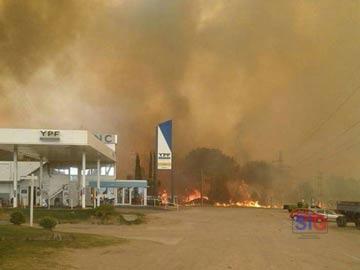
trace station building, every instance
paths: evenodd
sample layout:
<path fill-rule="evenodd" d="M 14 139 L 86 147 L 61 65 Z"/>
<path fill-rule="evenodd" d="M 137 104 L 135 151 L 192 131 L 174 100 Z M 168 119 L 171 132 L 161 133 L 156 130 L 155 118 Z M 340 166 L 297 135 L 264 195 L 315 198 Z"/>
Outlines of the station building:
<path fill-rule="evenodd" d="M 30 193 L 34 192 L 34 205 L 46 207 L 56 206 L 87 207 L 95 207 L 106 201 L 118 205 L 131 205 L 135 203 L 145 205 L 147 201 L 147 180 L 116 180 L 116 152 L 117 136 L 109 134 L 94 134 L 85 130 L 59 130 L 25 129 L 0 129 L 0 202 L 2 206 L 27 207 L 30 203 Z M 29 176 L 33 174 L 38 177 L 32 191 Z"/>

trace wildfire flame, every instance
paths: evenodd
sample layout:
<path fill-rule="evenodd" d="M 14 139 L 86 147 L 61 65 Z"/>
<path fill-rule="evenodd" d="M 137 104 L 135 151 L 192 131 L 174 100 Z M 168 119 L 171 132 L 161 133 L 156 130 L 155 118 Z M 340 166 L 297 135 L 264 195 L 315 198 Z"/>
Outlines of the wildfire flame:
<path fill-rule="evenodd" d="M 195 189 L 192 193 L 185 197 L 183 201 L 186 203 L 190 202 L 196 199 L 200 199 L 201 198 L 201 194 L 199 190 Z M 203 194 L 203 199 L 209 200 L 208 199 L 208 197 L 204 195 Z"/>
<path fill-rule="evenodd" d="M 161 203 L 164 204 L 168 204 L 168 195 L 166 190 L 162 190 L 164 191 L 161 193 Z"/>
<path fill-rule="evenodd" d="M 245 207 L 264 208 L 271 208 L 271 206 L 268 206 L 260 205 L 258 201 L 250 200 L 245 200 L 243 201 L 233 202 L 231 201 L 227 203 L 222 203 L 218 202 L 214 204 L 215 206 L 220 207 Z M 201 194 L 199 190 L 195 189 L 190 194 L 186 196 L 183 200 L 184 203 L 188 203 L 201 198 Z M 204 199 L 209 200 L 208 196 L 203 196 Z"/>
<path fill-rule="evenodd" d="M 215 206 L 220 207 L 229 207 L 233 206 L 242 207 L 246 207 L 263 208 L 269 208 L 272 206 L 266 206 L 260 205 L 258 201 L 254 201 L 250 200 L 250 201 L 237 202 L 221 203 L 215 203 Z"/>

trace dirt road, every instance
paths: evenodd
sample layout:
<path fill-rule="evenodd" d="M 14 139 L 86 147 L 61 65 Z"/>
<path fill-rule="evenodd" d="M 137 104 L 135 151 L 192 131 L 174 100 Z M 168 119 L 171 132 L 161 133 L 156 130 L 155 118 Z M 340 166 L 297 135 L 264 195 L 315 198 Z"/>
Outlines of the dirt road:
<path fill-rule="evenodd" d="M 335 224 L 330 224 L 328 234 L 321 235 L 319 239 L 301 239 L 299 235 L 293 234 L 291 222 L 288 218 L 288 213 L 281 210 L 241 208 L 210 208 L 191 208 L 178 212 L 161 212 L 148 214 L 148 224 L 128 226 L 62 225 L 58 228 L 62 231 L 83 232 L 115 236 L 129 239 L 128 243 L 118 246 L 65 252 L 62 261 L 76 269 L 98 269 L 105 270 L 112 269 L 141 270 L 164 269 L 168 270 L 177 269 L 181 270 L 242 269 L 248 270 L 257 269 L 277 269 L 281 270 L 300 269 L 332 269 L 341 270 L 360 269 L 360 232 L 352 226 L 345 228 L 337 228 Z"/>

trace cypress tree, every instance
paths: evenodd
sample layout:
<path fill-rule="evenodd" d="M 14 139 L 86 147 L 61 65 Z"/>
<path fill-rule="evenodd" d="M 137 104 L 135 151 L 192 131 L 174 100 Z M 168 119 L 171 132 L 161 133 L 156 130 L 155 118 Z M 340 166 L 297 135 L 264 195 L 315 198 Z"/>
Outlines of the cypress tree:
<path fill-rule="evenodd" d="M 135 180 L 140 180 L 142 179 L 142 175 L 140 162 L 140 158 L 138 153 L 136 154 L 135 169 Z"/>
<path fill-rule="evenodd" d="M 154 167 L 153 160 L 153 153 L 154 152 L 150 151 L 149 156 L 149 161 L 148 176 L 148 180 L 149 190 L 151 194 L 153 190 L 153 184 L 154 186 L 153 179 L 153 171 Z"/>

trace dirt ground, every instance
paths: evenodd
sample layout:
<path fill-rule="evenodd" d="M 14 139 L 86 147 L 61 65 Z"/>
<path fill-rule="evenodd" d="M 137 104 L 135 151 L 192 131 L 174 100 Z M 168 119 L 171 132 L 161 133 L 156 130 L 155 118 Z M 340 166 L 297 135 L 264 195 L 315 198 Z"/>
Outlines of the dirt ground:
<path fill-rule="evenodd" d="M 360 232 L 352 225 L 346 228 L 337 228 L 335 223 L 331 223 L 327 234 L 321 236 L 317 239 L 302 239 L 300 235 L 292 233 L 292 223 L 286 211 L 271 209 L 227 208 L 204 207 L 206 208 L 187 208 L 178 212 L 174 211 L 163 211 L 147 214 L 148 224 L 125 226 L 103 226 L 76 224 L 60 225 L 58 230 L 72 232 L 82 232 L 113 236 L 129 239 L 128 243 L 122 245 L 84 250 L 68 251 L 61 253 L 58 259 L 76 269 L 99 269 L 103 270 L 114 269 L 140 269 L 144 270 L 159 269 L 203 270 L 216 269 L 272 269 L 286 270 L 293 269 L 333 269 L 340 270 L 360 269 Z"/>

